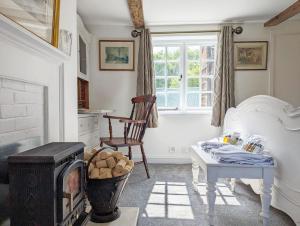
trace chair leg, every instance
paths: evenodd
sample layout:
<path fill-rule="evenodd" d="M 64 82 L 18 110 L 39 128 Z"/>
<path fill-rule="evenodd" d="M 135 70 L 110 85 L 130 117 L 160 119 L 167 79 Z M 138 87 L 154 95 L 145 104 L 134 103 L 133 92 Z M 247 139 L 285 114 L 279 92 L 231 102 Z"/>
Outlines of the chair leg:
<path fill-rule="evenodd" d="M 128 157 L 130 161 L 132 158 L 132 151 L 131 146 L 128 146 Z"/>
<path fill-rule="evenodd" d="M 143 161 L 147 175 L 148 179 L 150 178 L 149 169 L 148 170 L 148 165 L 146 157 L 142 143 L 140 146 L 142 155 Z"/>
<path fill-rule="evenodd" d="M 103 147 L 103 143 L 104 142 L 100 141 L 100 147 Z"/>

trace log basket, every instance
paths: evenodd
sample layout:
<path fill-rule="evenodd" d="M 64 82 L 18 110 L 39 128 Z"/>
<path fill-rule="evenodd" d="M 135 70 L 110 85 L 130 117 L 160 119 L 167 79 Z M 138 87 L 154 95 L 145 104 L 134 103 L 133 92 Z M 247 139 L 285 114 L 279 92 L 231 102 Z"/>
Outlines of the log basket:
<path fill-rule="evenodd" d="M 91 221 L 98 223 L 104 223 L 113 221 L 119 218 L 121 214 L 120 210 L 117 206 L 118 199 L 122 193 L 126 183 L 131 173 L 130 172 L 122 176 L 104 179 L 93 179 L 89 178 L 88 172 L 89 166 L 95 156 L 100 152 L 106 149 L 113 149 L 108 147 L 104 147 L 94 153 L 90 159 L 87 164 L 86 177 L 87 185 L 86 190 L 88 198 L 92 208 L 91 213 Z"/>

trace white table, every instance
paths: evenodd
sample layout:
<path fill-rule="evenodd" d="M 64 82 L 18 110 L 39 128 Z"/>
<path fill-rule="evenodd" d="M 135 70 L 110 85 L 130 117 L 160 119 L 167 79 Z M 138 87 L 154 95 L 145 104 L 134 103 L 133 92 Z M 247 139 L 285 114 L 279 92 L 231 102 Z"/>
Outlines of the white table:
<path fill-rule="evenodd" d="M 199 191 L 198 190 L 197 186 L 199 182 L 198 178 L 199 174 L 199 166 L 203 170 L 207 181 L 207 189 L 208 209 L 208 213 L 209 221 L 210 225 L 214 225 L 214 209 L 216 197 L 216 183 L 218 180 L 218 178 L 236 178 L 263 179 L 262 198 L 262 211 L 260 215 L 263 217 L 263 226 L 269 226 L 269 209 L 271 202 L 271 190 L 274 178 L 274 166 L 257 166 L 249 165 L 229 164 L 225 164 L 219 163 L 215 160 L 207 153 L 202 150 L 197 146 L 192 146 L 191 158 L 192 160 L 193 184 L 195 191 Z M 232 185 L 234 186 L 234 181 Z"/>

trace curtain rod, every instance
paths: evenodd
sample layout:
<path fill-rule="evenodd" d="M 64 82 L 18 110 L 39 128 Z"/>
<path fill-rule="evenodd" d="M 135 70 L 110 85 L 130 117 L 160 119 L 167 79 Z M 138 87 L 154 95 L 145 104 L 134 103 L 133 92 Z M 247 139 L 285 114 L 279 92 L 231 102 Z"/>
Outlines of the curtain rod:
<path fill-rule="evenodd" d="M 149 32 L 154 35 L 165 34 L 189 34 L 206 33 L 210 33 L 208 32 L 215 33 L 219 33 L 222 31 L 220 30 L 201 30 L 197 31 L 179 31 L 161 32 Z M 235 28 L 234 27 L 232 32 L 236 34 L 241 34 L 243 32 L 243 28 L 240 26 L 239 26 Z M 131 33 L 132 37 L 138 37 L 141 33 L 141 32 L 137 30 L 133 30 Z"/>
<path fill-rule="evenodd" d="M 208 32 L 214 33 L 218 33 L 222 31 L 220 30 L 200 30 L 202 31 L 198 30 L 200 31 L 178 31 L 162 32 L 150 32 L 150 34 L 155 34 L 153 35 L 160 34 L 189 34 L 189 33 L 193 34 L 197 33 L 195 34 L 200 33 L 210 33 Z"/>

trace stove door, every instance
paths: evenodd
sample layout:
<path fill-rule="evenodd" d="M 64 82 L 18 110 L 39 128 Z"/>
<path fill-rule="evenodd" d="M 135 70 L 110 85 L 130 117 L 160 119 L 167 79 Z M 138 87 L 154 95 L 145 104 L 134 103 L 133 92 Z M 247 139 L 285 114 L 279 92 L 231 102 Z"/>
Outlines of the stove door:
<path fill-rule="evenodd" d="M 61 223 L 65 221 L 70 218 L 74 219 L 74 221 L 77 219 L 78 211 L 77 209 L 78 205 L 84 203 L 84 187 L 85 181 L 84 162 L 81 160 L 76 160 L 65 166 L 65 168 L 61 172 L 58 177 L 57 190 L 58 197 L 57 204 L 58 204 L 57 209 L 57 223 Z"/>

